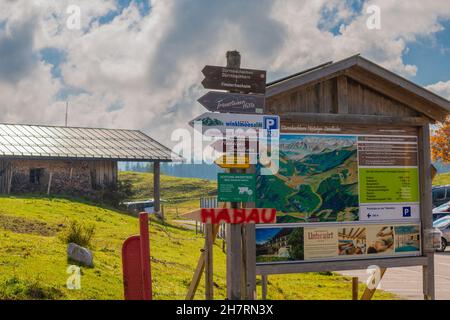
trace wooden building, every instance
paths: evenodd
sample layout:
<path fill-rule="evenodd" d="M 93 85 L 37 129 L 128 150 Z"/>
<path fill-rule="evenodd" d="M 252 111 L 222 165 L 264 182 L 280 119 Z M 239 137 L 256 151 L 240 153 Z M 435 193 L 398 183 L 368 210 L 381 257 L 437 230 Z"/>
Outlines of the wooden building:
<path fill-rule="evenodd" d="M 172 161 L 171 150 L 139 131 L 90 128 L 0 124 L 0 194 L 37 192 L 51 194 L 68 194 L 88 196 L 93 196 L 99 191 L 109 188 L 113 190 L 117 183 L 119 161 L 153 162 L 155 171 L 155 202 L 159 196 L 159 163 Z M 159 205 L 155 204 L 155 209 L 159 209 Z"/>
<path fill-rule="evenodd" d="M 421 256 L 371 259 L 350 261 L 334 261 L 263 265 L 256 266 L 256 274 L 262 275 L 295 273 L 317 271 L 333 271 L 357 269 L 364 269 L 372 265 L 377 265 L 384 270 L 391 267 L 422 266 L 424 271 L 423 291 L 426 299 L 434 299 L 434 250 L 429 249 L 430 240 L 425 233 L 432 228 L 432 180 L 432 169 L 430 157 L 430 124 L 444 120 L 450 113 L 450 105 L 449 101 L 358 55 L 335 63 L 328 63 L 267 84 L 265 113 L 279 115 L 281 119 L 281 133 L 302 129 L 314 131 L 316 127 L 344 128 L 354 133 L 362 132 L 379 134 L 383 132 L 390 134 L 398 133 L 417 136 L 418 145 L 418 160 L 422 252 Z M 249 287 L 254 288 L 254 279 L 250 279 Z M 252 251 L 249 251 L 249 261 L 253 261 Z M 365 298 L 370 297 L 373 292 L 363 294 Z"/>

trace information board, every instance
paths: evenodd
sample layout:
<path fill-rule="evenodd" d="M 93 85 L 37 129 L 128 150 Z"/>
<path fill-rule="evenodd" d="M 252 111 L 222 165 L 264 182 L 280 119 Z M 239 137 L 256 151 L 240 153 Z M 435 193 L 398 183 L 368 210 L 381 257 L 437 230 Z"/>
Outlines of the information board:
<path fill-rule="evenodd" d="M 280 139 L 279 172 L 271 176 L 257 175 L 257 207 L 277 208 L 277 225 L 257 226 L 256 235 L 257 251 L 257 263 L 263 263 L 364 258 L 405 255 L 420 255 L 420 205 L 418 155 L 418 136 L 410 133 L 397 133 L 380 130 L 372 130 L 367 133 L 358 128 L 352 129 L 319 130 L 314 128 L 314 132 L 290 130 L 281 132 Z"/>
<path fill-rule="evenodd" d="M 224 173 L 218 173 L 218 202 L 255 202 L 256 194 L 256 179 L 254 174 L 246 174 Z"/>

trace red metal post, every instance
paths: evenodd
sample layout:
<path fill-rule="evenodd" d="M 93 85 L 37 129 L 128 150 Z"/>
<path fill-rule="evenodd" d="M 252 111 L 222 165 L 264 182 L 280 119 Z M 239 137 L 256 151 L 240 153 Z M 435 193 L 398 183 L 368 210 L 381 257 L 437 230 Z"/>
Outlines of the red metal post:
<path fill-rule="evenodd" d="M 140 228 L 140 244 L 141 268 L 143 291 L 143 296 L 144 300 L 152 300 L 151 272 L 150 265 L 150 249 L 149 238 L 148 217 L 148 213 L 144 212 L 139 214 Z"/>

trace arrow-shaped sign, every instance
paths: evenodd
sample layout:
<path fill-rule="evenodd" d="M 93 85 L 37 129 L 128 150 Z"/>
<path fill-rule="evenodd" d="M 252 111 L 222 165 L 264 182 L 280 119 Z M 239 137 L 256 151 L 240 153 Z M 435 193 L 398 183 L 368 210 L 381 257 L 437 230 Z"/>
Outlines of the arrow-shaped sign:
<path fill-rule="evenodd" d="M 259 146 L 258 140 L 240 139 L 234 138 L 236 139 L 220 139 L 214 142 L 210 145 L 214 150 L 221 153 L 232 154 L 237 153 L 254 154 L 258 154 L 258 144 Z"/>
<path fill-rule="evenodd" d="M 234 90 L 247 93 L 254 92 L 252 93 L 264 94 L 266 87 L 266 71 L 261 70 L 241 69 L 235 69 L 216 66 L 206 66 L 202 71 L 206 78 L 202 82 L 204 88 L 218 90 Z"/>
<path fill-rule="evenodd" d="M 258 208 L 244 208 L 240 209 L 216 208 L 206 209 L 198 209 L 183 215 L 183 217 L 204 223 L 221 224 L 219 223 L 236 224 L 243 224 L 254 223 L 258 224 L 265 223 L 276 223 L 276 209 Z"/>
<path fill-rule="evenodd" d="M 227 130 L 235 130 L 235 135 L 249 136 L 261 130 L 267 130 L 268 135 L 275 138 L 280 128 L 280 120 L 279 116 L 271 115 L 257 115 L 241 114 L 219 113 L 215 113 L 207 112 L 197 117 L 188 123 L 195 128 L 195 123 L 200 123 L 201 127 L 202 133 L 208 136 L 217 136 L 218 131 L 223 135 L 228 134 Z M 216 132 L 210 130 L 214 128 Z M 238 128 L 242 132 L 237 132 Z"/>
<path fill-rule="evenodd" d="M 251 114 L 258 113 L 262 113 L 265 105 L 265 95 L 241 94 L 234 93 L 216 92 L 209 92 L 198 100 L 198 102 L 211 112 L 234 113 L 246 113 Z"/>

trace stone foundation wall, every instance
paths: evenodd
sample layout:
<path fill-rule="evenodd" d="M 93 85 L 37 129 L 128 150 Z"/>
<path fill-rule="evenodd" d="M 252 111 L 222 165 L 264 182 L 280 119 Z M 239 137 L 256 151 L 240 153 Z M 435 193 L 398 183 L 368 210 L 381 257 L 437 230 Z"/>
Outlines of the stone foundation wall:
<path fill-rule="evenodd" d="M 96 193 L 95 189 L 102 188 L 95 184 L 96 175 L 96 171 L 91 169 L 96 165 L 91 161 L 76 161 L 54 160 L 12 160 L 13 174 L 11 185 L 11 193 L 47 193 L 51 175 L 50 194 L 71 195 L 80 196 L 95 197 Z M 30 169 L 42 169 L 39 183 L 32 183 L 30 180 Z"/>

